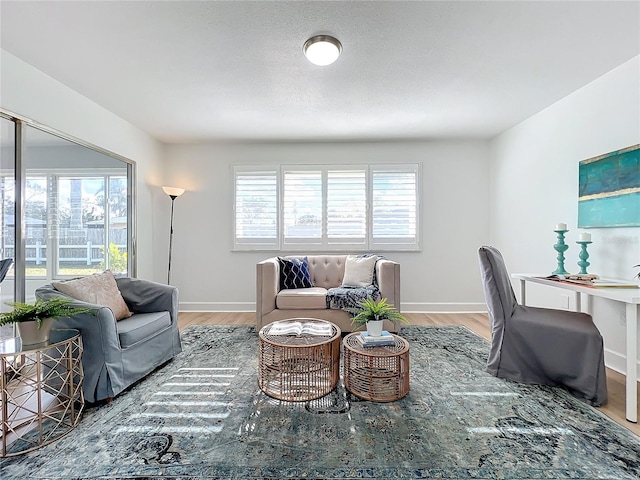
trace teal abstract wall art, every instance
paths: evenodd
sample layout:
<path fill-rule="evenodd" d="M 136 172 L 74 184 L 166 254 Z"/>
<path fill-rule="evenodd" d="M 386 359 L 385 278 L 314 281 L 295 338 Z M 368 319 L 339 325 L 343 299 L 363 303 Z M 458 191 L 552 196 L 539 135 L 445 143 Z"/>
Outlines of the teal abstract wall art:
<path fill-rule="evenodd" d="M 581 161 L 579 169 L 578 227 L 584 228 L 607 227 L 625 227 L 640 226 L 640 144 Z"/>

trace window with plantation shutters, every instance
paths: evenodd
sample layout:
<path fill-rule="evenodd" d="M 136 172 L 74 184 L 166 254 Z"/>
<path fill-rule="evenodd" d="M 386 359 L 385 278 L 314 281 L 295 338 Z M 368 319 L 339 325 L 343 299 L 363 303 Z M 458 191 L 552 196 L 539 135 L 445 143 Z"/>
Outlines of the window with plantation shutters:
<path fill-rule="evenodd" d="M 301 245 L 321 245 L 323 234 L 322 222 L 323 218 L 323 176 L 321 170 L 306 170 L 288 169 L 284 171 L 283 194 L 283 240 L 285 248 L 290 246 Z"/>
<path fill-rule="evenodd" d="M 243 167 L 236 167 L 234 176 L 235 182 L 234 190 L 235 194 L 234 244 L 236 249 L 245 250 L 276 249 L 280 248 L 278 213 L 278 169 L 274 167 L 262 169 Z"/>
<path fill-rule="evenodd" d="M 377 249 L 382 249 L 389 244 L 398 247 L 404 246 L 408 247 L 417 246 L 417 212 L 418 208 L 417 197 L 417 168 L 409 166 L 401 169 L 397 167 L 372 167 L 372 248 Z"/>
<path fill-rule="evenodd" d="M 347 168 L 332 166 L 315 166 L 311 168 L 297 167 L 285 167 L 283 175 L 283 244 L 286 249 L 314 245 L 322 249 L 365 248 L 367 241 L 367 170 L 366 166 L 355 168 Z"/>
<path fill-rule="evenodd" d="M 377 251 L 418 250 L 418 211 L 419 167 L 414 165 L 307 165 L 303 166 L 285 165 L 277 167 L 235 167 L 235 230 L 234 249 L 239 250 L 263 250 L 276 249 L 290 251 Z"/>
<path fill-rule="evenodd" d="M 327 173 L 327 198 L 326 235 L 328 244 L 358 246 L 362 248 L 366 245 L 367 233 L 366 169 L 330 169 Z"/>

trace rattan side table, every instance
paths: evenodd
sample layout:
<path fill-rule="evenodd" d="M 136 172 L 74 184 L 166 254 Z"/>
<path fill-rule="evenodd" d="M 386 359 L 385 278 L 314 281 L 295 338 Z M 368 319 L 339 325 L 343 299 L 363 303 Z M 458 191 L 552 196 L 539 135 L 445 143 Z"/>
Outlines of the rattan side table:
<path fill-rule="evenodd" d="M 271 326 L 285 321 L 269 323 L 259 331 L 258 377 L 259 387 L 268 395 L 277 399 L 289 401 L 306 401 L 319 398 L 331 392 L 336 386 L 339 380 L 340 352 L 341 330 L 334 324 L 323 320 L 306 318 L 295 318 L 286 321 L 306 322 L 320 322 L 331 326 L 331 336 L 324 336 L 304 334 L 298 335 L 270 335 Z"/>
<path fill-rule="evenodd" d="M 353 394 L 363 399 L 380 402 L 388 402 L 398 400 L 409 393 L 409 343 L 401 337 L 392 334 L 395 342 L 393 346 L 364 347 L 357 338 L 360 332 L 354 332 L 344 338 L 344 360 L 343 371 L 345 388 Z"/>

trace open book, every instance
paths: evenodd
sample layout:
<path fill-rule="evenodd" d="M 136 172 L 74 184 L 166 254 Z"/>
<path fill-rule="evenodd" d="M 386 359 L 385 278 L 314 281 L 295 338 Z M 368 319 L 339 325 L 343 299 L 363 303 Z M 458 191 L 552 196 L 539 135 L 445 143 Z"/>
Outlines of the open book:
<path fill-rule="evenodd" d="M 302 335 L 333 336 L 333 330 L 331 324 L 327 323 L 317 322 L 282 321 L 281 321 L 273 324 L 268 333 L 270 335 Z"/>

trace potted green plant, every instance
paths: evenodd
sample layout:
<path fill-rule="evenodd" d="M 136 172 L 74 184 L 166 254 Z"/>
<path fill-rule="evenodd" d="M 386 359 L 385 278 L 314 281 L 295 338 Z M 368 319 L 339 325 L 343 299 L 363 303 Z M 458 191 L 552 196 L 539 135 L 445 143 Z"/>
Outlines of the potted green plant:
<path fill-rule="evenodd" d="M 404 323 L 409 323 L 407 319 L 396 310 L 396 308 L 389 304 L 386 298 L 383 298 L 377 302 L 370 297 L 360 302 L 360 307 L 347 310 L 354 315 L 352 318 L 352 325 L 356 328 L 366 325 L 368 334 L 372 336 L 380 336 L 382 333 L 382 327 L 384 320 L 397 321 Z"/>
<path fill-rule="evenodd" d="M 47 300 L 37 300 L 34 304 L 29 304 L 17 302 L 7 302 L 7 305 L 14 307 L 13 311 L 0 314 L 0 326 L 15 323 L 17 326 L 19 335 L 22 339 L 23 344 L 32 344 L 44 342 L 48 340 L 53 320 L 62 317 L 78 314 L 91 312 L 91 308 L 77 308 L 70 305 L 74 300 L 61 297 L 57 297 Z"/>

